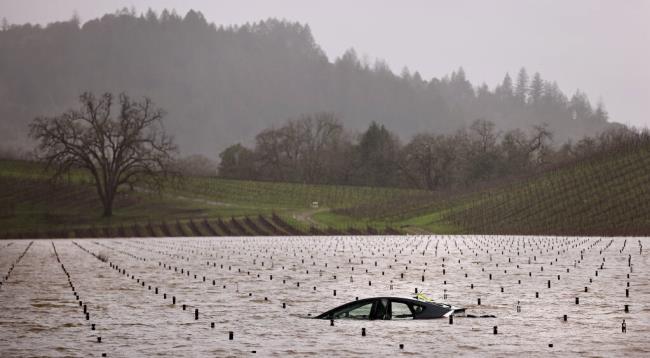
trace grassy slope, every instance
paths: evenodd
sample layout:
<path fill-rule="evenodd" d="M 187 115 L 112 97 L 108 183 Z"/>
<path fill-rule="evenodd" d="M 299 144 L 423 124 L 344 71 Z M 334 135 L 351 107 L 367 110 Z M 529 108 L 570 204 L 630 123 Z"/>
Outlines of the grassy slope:
<path fill-rule="evenodd" d="M 408 233 L 442 233 L 585 234 L 648 234 L 650 230 L 650 148 L 645 147 L 614 153 L 602 158 L 593 158 L 565 168 L 545 173 L 535 178 L 497 187 L 477 193 L 445 196 L 418 190 L 242 181 L 213 178 L 188 178 L 183 186 L 160 195 L 126 192 L 117 203 L 114 217 L 109 220 L 100 218 L 101 209 L 93 188 L 82 173 L 73 173 L 71 184 L 53 190 L 44 182 L 47 175 L 38 164 L 12 161 L 0 161 L 0 200 L 0 226 L 4 232 L 66 227 L 128 224 L 223 217 L 224 218 L 279 214 L 290 224 L 307 233 L 312 225 L 322 231 L 331 228 L 337 230 L 393 227 Z M 313 201 L 319 201 L 320 210 L 310 209 Z M 181 230 L 174 226 L 169 230 Z"/>
<path fill-rule="evenodd" d="M 299 210 L 309 209 L 312 202 L 317 201 L 321 207 L 333 209 L 350 207 L 364 203 L 377 204 L 393 198 L 415 195 L 421 195 L 425 191 L 388 188 L 381 188 L 307 184 L 285 183 L 262 182 L 213 178 L 188 178 L 185 186 L 179 193 L 209 200 L 243 206 L 251 206 L 259 208 L 279 208 Z"/>
<path fill-rule="evenodd" d="M 224 218 L 279 214 L 288 222 L 306 232 L 314 225 L 323 230 L 329 225 L 295 219 L 296 215 L 310 210 L 312 202 L 317 201 L 323 210 L 351 207 L 364 203 L 376 205 L 400 197 L 422 195 L 422 191 L 401 189 L 277 183 L 230 180 L 214 178 L 187 178 L 182 186 L 167 190 L 161 195 L 142 192 L 124 192 L 116 202 L 113 217 L 109 219 L 101 218 L 101 205 L 88 177 L 81 172 L 72 173 L 67 184 L 52 187 L 46 180 L 51 173 L 45 172 L 40 164 L 21 161 L 0 161 L 0 232 L 11 232 L 42 231 L 104 226 L 143 225 L 168 221 L 210 218 Z M 337 227 L 359 227 L 364 228 L 368 226 L 349 222 L 344 225 L 330 225 Z"/>
<path fill-rule="evenodd" d="M 437 232 L 444 232 L 444 225 L 449 224 L 459 232 L 470 233 L 586 235 L 648 235 L 650 231 L 650 147 L 645 146 L 609 154 L 599 158 L 592 158 L 564 168 L 545 173 L 535 178 L 518 182 L 449 201 L 431 214 L 419 215 L 407 221 L 417 226 L 430 228 Z"/>

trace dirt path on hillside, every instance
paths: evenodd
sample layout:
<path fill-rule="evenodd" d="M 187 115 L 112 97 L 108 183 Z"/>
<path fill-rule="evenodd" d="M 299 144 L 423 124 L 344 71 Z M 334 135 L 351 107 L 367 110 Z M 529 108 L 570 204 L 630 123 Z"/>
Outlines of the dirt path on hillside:
<path fill-rule="evenodd" d="M 311 209 L 297 213 L 293 213 L 292 217 L 297 220 L 311 225 L 320 225 L 313 217 L 313 215 L 319 212 L 327 211 L 330 209 L 322 208 L 314 208 L 316 209 Z"/>
<path fill-rule="evenodd" d="M 427 235 L 431 233 L 427 231 L 418 227 L 412 226 L 405 226 L 399 228 L 408 234 L 421 235 Z"/>

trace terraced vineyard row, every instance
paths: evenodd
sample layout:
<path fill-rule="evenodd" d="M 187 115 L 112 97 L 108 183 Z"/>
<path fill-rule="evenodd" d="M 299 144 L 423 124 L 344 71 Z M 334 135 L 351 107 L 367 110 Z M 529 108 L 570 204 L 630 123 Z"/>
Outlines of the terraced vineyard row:
<path fill-rule="evenodd" d="M 320 235 L 361 235 L 400 234 L 397 230 L 390 228 L 381 231 L 370 227 L 365 230 L 351 227 L 342 229 L 330 228 L 321 228 L 313 226 L 299 228 L 288 223 L 278 215 L 274 214 L 270 217 L 261 215 L 254 217 L 247 216 L 238 218 L 234 217 L 229 218 L 177 220 L 172 222 L 165 221 L 157 223 L 149 222 L 115 226 L 96 226 L 85 228 L 76 228 L 20 232 L 7 232 L 0 234 L 0 239 L 21 238 L 135 238 L 158 237 L 189 237 L 246 236 L 297 236 Z"/>

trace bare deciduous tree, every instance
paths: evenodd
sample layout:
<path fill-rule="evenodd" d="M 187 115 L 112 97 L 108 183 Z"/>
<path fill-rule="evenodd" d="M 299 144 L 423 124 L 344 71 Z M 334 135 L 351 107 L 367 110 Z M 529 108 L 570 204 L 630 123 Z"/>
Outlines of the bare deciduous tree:
<path fill-rule="evenodd" d="M 399 166 L 403 175 L 417 186 L 430 190 L 435 190 L 449 185 L 456 169 L 454 166 L 458 165 L 457 160 L 459 142 L 454 137 L 450 136 L 422 133 L 413 137 L 411 141 L 403 150 L 403 160 L 404 164 Z"/>
<path fill-rule="evenodd" d="M 303 114 L 297 119 L 289 119 L 282 127 L 266 129 L 256 136 L 255 160 L 260 171 L 260 178 L 279 180 L 300 181 L 312 183 L 326 182 L 328 178 L 338 175 L 332 171 L 334 167 L 340 167 L 340 155 L 348 143 L 343 127 L 336 115 L 328 112 L 322 112 L 311 114 Z M 228 154 L 233 154 L 234 146 L 222 152 L 222 161 Z M 223 165 L 221 169 L 227 169 L 227 165 Z M 221 175 L 228 175 L 224 170 Z"/>
<path fill-rule="evenodd" d="M 37 149 L 39 155 L 47 164 L 48 168 L 55 168 L 54 180 L 75 168 L 85 169 L 91 174 L 103 206 L 103 216 L 108 217 L 112 216 L 114 199 L 120 187 L 141 184 L 152 185 L 159 189 L 169 174 L 169 163 L 177 149 L 171 137 L 163 131 L 161 119 L 164 114 L 162 110 L 155 108 L 151 100 L 146 98 L 141 101 L 133 101 L 125 94 L 119 94 L 119 111 L 113 114 L 114 96 L 108 92 L 99 98 L 88 92 L 80 96 L 81 108 L 77 110 L 70 110 L 58 116 L 52 117 L 37 117 L 30 125 L 30 136 L 39 142 Z"/>
<path fill-rule="evenodd" d="M 304 127 L 304 136 L 306 150 L 303 156 L 303 175 L 306 182 L 323 182 L 322 178 L 327 177 L 328 171 L 327 166 L 333 167 L 333 163 L 336 159 L 336 152 L 339 151 L 343 141 L 343 126 L 338 118 L 333 113 L 327 112 L 323 112 L 310 115 L 303 115 L 300 121 Z"/>

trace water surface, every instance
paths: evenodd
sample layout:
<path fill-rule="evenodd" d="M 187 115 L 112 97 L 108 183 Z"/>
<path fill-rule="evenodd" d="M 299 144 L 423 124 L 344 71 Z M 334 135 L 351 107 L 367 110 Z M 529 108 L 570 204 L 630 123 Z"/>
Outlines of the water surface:
<path fill-rule="evenodd" d="M 0 241 L 0 304 L 0 357 L 49 356 L 93 356 L 126 357 L 149 356 L 187 357 L 194 356 L 332 356 L 341 357 L 406 355 L 411 356 L 453 355 L 478 356 L 526 355 L 531 356 L 650 356 L 650 312 L 649 255 L 646 249 L 641 253 L 638 238 L 517 237 L 509 236 L 380 236 L 372 237 L 283 237 L 36 240 L 16 264 L 31 240 Z M 357 298 L 382 295 L 410 296 L 417 288 L 437 300 L 468 308 L 468 313 L 494 315 L 498 318 L 456 318 L 451 326 L 447 319 L 414 321 L 336 321 L 333 328 L 328 321 L 306 318 Z M 620 332 L 625 318 L 628 333 Z M 88 320 L 79 301 L 87 306 Z M 7 281 L 4 275 L 15 265 Z M 361 337 L 361 328 L 366 328 L 367 336 Z"/>

